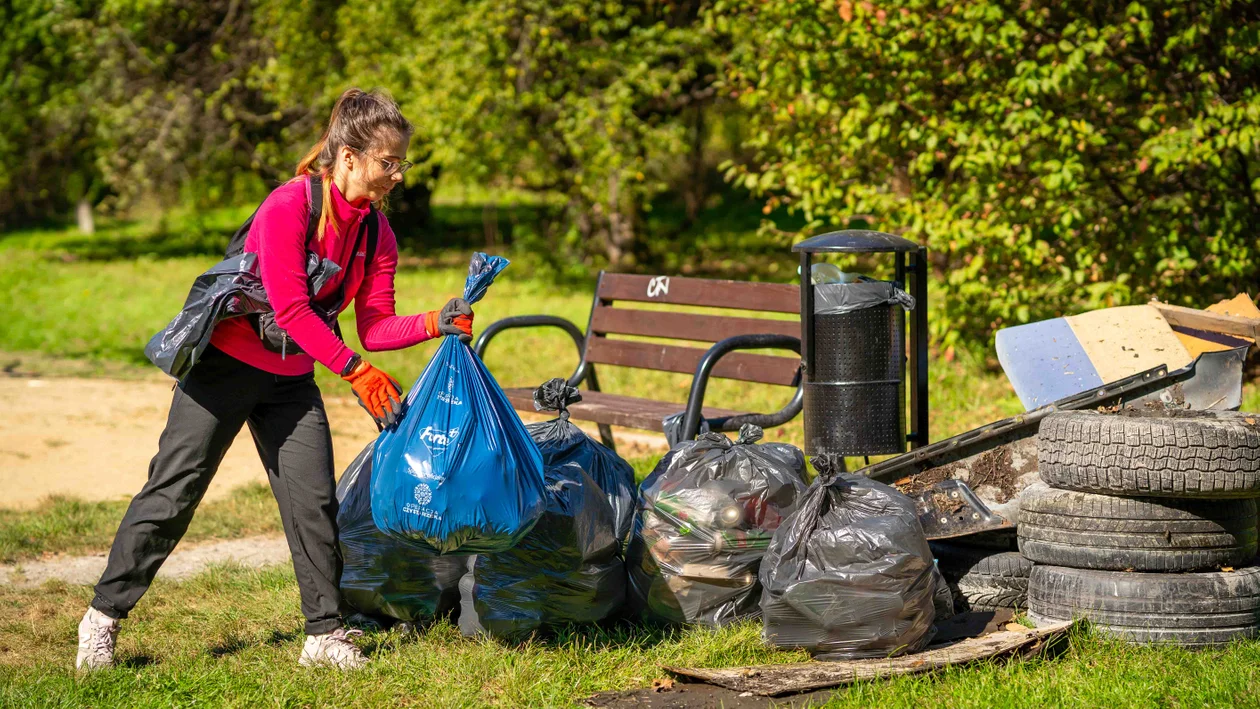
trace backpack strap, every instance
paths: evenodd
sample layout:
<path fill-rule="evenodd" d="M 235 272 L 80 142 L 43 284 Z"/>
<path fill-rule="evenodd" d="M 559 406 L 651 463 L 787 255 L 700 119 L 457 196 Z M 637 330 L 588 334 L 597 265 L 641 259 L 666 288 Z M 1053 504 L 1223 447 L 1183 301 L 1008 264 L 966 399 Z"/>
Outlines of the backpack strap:
<path fill-rule="evenodd" d="M 307 186 L 309 210 L 305 244 L 307 251 L 311 251 L 311 243 L 316 237 L 320 218 L 322 213 L 323 199 L 322 180 L 319 174 L 310 175 Z"/>
<path fill-rule="evenodd" d="M 378 240 L 380 215 L 375 206 L 371 206 L 370 209 L 365 259 L 364 265 L 365 273 L 368 265 L 373 261 L 376 250 Z"/>
<path fill-rule="evenodd" d="M 323 202 L 322 181 L 320 175 L 311 175 L 307 182 L 308 201 L 309 207 L 308 222 L 305 240 L 307 251 L 310 251 L 310 246 L 316 235 Z M 233 258 L 243 254 L 246 239 L 258 212 L 261 208 L 261 203 L 250 216 L 234 233 L 230 240 L 225 253 L 225 258 Z"/>

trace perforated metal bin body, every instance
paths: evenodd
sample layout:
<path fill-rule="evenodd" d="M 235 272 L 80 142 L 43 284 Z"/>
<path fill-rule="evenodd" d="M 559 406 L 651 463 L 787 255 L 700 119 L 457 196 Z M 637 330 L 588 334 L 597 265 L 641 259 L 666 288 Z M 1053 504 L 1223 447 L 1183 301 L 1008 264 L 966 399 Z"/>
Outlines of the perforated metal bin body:
<path fill-rule="evenodd" d="M 831 455 L 848 456 L 904 453 L 908 441 L 914 448 L 928 442 L 926 249 L 901 237 L 872 231 L 848 230 L 816 236 L 792 247 L 802 255 L 802 355 L 804 363 L 804 407 L 805 451 L 808 456 Z M 810 278 L 811 260 L 816 253 L 891 253 L 895 258 L 895 284 L 911 292 L 916 302 L 907 336 L 906 314 L 902 307 L 890 303 L 839 314 L 815 314 L 815 288 L 843 287 L 843 284 L 814 286 Z M 909 392 L 909 417 L 907 413 L 907 388 Z"/>
<path fill-rule="evenodd" d="M 905 447 L 905 389 L 904 376 L 905 322 L 904 311 L 900 306 L 881 305 L 848 313 L 813 315 L 814 359 L 811 378 L 806 382 L 804 396 L 807 454 L 868 455 L 903 452 Z"/>

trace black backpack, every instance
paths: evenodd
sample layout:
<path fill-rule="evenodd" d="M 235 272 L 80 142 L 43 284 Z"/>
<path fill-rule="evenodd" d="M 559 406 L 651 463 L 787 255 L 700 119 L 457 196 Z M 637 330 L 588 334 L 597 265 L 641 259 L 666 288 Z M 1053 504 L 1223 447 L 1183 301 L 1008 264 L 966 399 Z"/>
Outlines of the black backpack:
<path fill-rule="evenodd" d="M 313 175 L 309 179 L 309 209 L 306 236 L 308 287 L 312 310 L 326 322 L 339 338 L 343 339 L 337 316 L 345 300 L 345 278 L 331 302 L 323 304 L 315 302 L 316 291 L 313 282 L 326 280 L 319 277 L 321 270 L 340 267 L 328 259 L 321 259 L 309 247 L 316 236 L 323 203 L 321 176 Z M 276 324 L 274 311 L 248 315 L 266 349 L 285 355 L 302 353 L 300 347 L 283 329 Z M 366 237 L 364 269 L 373 261 L 378 239 L 379 221 L 374 205 L 360 225 L 353 254 L 357 253 L 359 243 Z M 245 242 L 258 209 L 239 227 L 230 240 L 226 253 L 226 258 L 233 258 L 243 253 Z"/>

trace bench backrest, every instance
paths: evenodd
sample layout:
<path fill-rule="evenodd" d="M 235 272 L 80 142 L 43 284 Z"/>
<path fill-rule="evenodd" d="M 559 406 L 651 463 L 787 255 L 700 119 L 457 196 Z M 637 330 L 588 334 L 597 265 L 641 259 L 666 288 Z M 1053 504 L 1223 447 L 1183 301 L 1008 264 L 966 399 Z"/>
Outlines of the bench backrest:
<path fill-rule="evenodd" d="M 780 334 L 800 337 L 800 317 L 786 320 L 615 307 L 618 302 L 667 304 L 765 312 L 800 314 L 799 286 L 786 284 L 758 283 L 692 278 L 600 273 L 587 334 L 585 354 L 587 362 L 689 374 L 693 373 L 707 348 L 620 339 L 609 339 L 608 335 L 629 335 L 708 343 L 743 334 Z M 714 377 L 788 386 L 793 384 L 801 358 L 734 352 L 723 357 L 713 371 Z"/>

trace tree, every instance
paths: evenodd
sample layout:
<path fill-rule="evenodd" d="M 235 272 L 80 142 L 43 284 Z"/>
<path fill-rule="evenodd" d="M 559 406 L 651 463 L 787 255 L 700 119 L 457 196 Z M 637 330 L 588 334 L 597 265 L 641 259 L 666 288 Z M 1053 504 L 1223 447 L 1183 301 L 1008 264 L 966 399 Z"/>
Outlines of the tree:
<path fill-rule="evenodd" d="M 91 18 L 100 4 L 91 0 L 73 1 L 34 0 L 0 5 L 0 64 L 0 130 L 0 227 L 41 219 L 49 213 L 63 213 L 73 204 L 93 201 L 100 189 L 100 174 L 95 168 L 95 142 L 91 95 L 85 82 L 92 69 Z"/>
<path fill-rule="evenodd" d="M 910 0 L 895 3 L 770 0 L 724 0 L 715 6 L 710 19 L 737 44 L 724 66 L 725 86 L 749 113 L 756 161 L 731 166 L 728 175 L 764 195 L 769 206 L 785 203 L 808 216 L 809 230 L 868 223 L 928 244 L 947 287 L 943 316 L 933 330 L 946 347 L 963 338 L 982 338 L 998 327 L 1057 315 L 1069 310 L 1142 301 L 1150 296 L 1200 304 L 1209 299 L 1254 287 L 1260 274 L 1260 164 L 1260 6 L 1232 1 L 1067 2 Z"/>
<path fill-rule="evenodd" d="M 341 12 L 341 40 L 350 75 L 357 80 L 374 79 L 395 91 L 429 149 L 425 157 L 453 179 L 503 188 L 510 187 L 559 196 L 571 225 L 568 244 L 616 267 L 634 265 L 643 233 L 642 216 L 651 197 L 666 189 L 673 163 L 687 152 L 689 131 L 685 113 L 714 100 L 715 60 L 713 34 L 701 23 L 700 0 L 572 0 L 549 2 L 542 0 L 435 0 L 418 4 L 398 0 L 350 0 Z M 373 52 L 351 52 L 357 40 L 349 26 L 395 27 L 403 17 L 399 31 L 382 31 Z"/>

